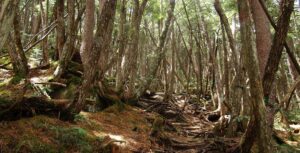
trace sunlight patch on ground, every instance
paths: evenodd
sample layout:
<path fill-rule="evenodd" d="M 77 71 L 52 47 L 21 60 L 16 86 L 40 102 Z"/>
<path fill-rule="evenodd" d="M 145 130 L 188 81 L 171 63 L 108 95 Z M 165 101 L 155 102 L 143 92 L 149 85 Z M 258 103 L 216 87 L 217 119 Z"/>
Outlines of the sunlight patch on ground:
<path fill-rule="evenodd" d="M 33 83 L 38 83 L 47 82 L 52 79 L 52 75 L 46 75 L 48 76 L 43 76 L 33 77 L 29 80 Z"/>
<path fill-rule="evenodd" d="M 136 144 L 136 142 L 134 140 L 125 138 L 124 136 L 120 135 L 113 134 L 109 133 L 100 132 L 96 131 L 93 131 L 93 134 L 98 137 L 104 137 L 108 136 L 109 138 L 113 140 L 113 143 L 119 146 L 124 147 L 125 147 L 131 144 Z"/>

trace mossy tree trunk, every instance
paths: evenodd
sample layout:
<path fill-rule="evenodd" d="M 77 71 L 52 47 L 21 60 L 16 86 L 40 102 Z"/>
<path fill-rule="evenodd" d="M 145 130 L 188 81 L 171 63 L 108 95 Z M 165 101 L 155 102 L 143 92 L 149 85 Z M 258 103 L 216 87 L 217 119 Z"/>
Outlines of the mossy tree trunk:
<path fill-rule="evenodd" d="M 13 25 L 14 30 L 13 37 L 13 44 L 9 51 L 9 53 L 13 67 L 13 68 L 15 75 L 16 76 L 24 78 L 27 76 L 29 69 L 28 70 L 27 60 L 25 54 L 23 50 L 23 46 L 21 40 L 20 26 L 19 21 L 20 21 L 19 14 L 19 6 L 20 2 L 18 0 L 14 0 L 9 3 L 13 3 L 12 8 L 10 8 L 14 10 Z M 9 26 L 11 25 L 6 25 Z"/>

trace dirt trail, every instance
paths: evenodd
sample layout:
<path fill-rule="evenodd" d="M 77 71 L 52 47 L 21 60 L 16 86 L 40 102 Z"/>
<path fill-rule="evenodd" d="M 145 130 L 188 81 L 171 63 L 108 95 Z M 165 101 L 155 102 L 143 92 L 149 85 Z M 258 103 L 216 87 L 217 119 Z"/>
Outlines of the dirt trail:
<path fill-rule="evenodd" d="M 192 153 L 196 152 L 207 153 L 222 153 L 227 152 L 238 144 L 239 138 L 234 138 L 230 139 L 221 137 L 218 137 L 216 133 L 214 133 L 214 126 L 217 124 L 208 120 L 208 115 L 213 114 L 211 110 L 204 109 L 202 105 L 198 102 L 191 100 L 190 96 L 184 95 L 174 95 L 174 98 L 168 102 L 164 102 L 162 94 L 158 93 L 158 94 L 153 95 L 146 98 L 141 98 L 138 104 L 146 111 L 159 113 L 165 120 L 165 130 L 160 134 L 160 138 L 158 138 L 163 149 L 158 149 L 154 151 L 159 152 L 177 152 Z"/>

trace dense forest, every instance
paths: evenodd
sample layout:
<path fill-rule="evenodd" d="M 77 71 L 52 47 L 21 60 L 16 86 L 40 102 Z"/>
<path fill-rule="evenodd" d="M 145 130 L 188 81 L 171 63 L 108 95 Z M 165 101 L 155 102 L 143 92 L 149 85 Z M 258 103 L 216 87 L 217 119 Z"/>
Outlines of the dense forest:
<path fill-rule="evenodd" d="M 107 153 L 173 153 L 289 153 L 300 152 L 300 85 L 300 0 L 113 0 L 0 0 L 0 153 L 54 153 L 58 152 Z"/>

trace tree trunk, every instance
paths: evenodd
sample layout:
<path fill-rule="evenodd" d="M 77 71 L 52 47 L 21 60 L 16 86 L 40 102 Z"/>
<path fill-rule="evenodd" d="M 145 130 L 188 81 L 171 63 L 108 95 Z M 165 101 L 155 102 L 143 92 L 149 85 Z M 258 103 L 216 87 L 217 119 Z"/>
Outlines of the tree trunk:
<path fill-rule="evenodd" d="M 259 0 L 250 0 L 251 4 L 251 11 L 253 15 L 254 22 L 256 35 L 256 48 L 259 62 L 260 72 L 261 77 L 263 77 L 264 73 L 264 72 L 271 47 L 272 43 L 270 27 L 270 23 L 262 7 L 259 2 Z"/>
<path fill-rule="evenodd" d="M 230 89 L 229 95 L 231 103 L 232 109 L 232 117 L 233 119 L 229 126 L 227 134 L 230 136 L 234 136 L 236 132 L 237 128 L 237 123 L 233 122 L 235 118 L 239 116 L 241 107 L 242 95 L 244 88 L 244 77 L 242 74 L 242 68 L 238 59 L 236 47 L 236 43 L 233 36 L 232 31 L 229 24 L 228 19 L 225 14 L 223 9 L 220 4 L 219 0 L 215 0 L 214 6 L 220 18 L 221 22 L 225 29 L 229 43 L 232 54 L 233 64 L 236 74 L 234 78 L 233 79 Z"/>
<path fill-rule="evenodd" d="M 139 0 L 134 0 L 134 7 L 132 16 L 130 37 L 129 35 L 130 44 L 128 50 L 128 59 L 126 59 L 126 64 L 123 81 L 124 79 L 124 83 L 122 86 L 122 91 L 123 89 L 125 99 L 130 99 L 135 97 L 136 96 L 135 87 L 135 83 L 137 75 L 138 53 L 140 26 L 143 14 L 145 10 L 145 8 L 148 2 L 148 0 L 143 0 L 141 4 L 140 4 Z M 125 86 L 128 86 L 127 90 L 125 90 Z"/>
<path fill-rule="evenodd" d="M 112 42 L 112 35 L 114 24 L 117 0 L 101 0 L 99 1 L 102 6 L 102 8 L 99 13 L 99 17 L 97 21 L 97 30 L 95 36 L 94 47 L 95 45 L 95 50 L 97 50 L 101 53 L 98 59 L 99 66 L 97 67 L 99 68 L 98 72 L 99 72 L 97 77 L 99 77 L 100 81 L 103 79 L 106 68 L 108 65 L 109 54 L 111 42 Z"/>
<path fill-rule="evenodd" d="M 47 36 L 43 39 L 42 44 L 42 52 L 43 58 L 41 64 L 43 66 L 49 65 L 49 60 L 48 43 L 48 36 Z M 46 3 L 46 10 L 44 10 L 43 2 L 41 0 L 40 3 L 41 14 L 42 28 L 45 29 L 48 25 L 48 12 L 49 4 L 49 0 L 47 0 Z M 46 35 L 48 31 L 45 31 L 41 34 Z"/>
<path fill-rule="evenodd" d="M 117 71 L 116 84 L 116 88 L 118 92 L 121 89 L 122 85 L 122 81 L 124 76 L 123 75 L 123 71 L 124 71 L 122 66 L 123 56 L 125 52 L 126 46 L 126 34 L 125 30 L 126 16 L 126 8 L 127 0 L 122 0 L 121 5 L 120 19 L 119 28 L 119 47 L 118 55 L 117 66 Z"/>
<path fill-rule="evenodd" d="M 166 20 L 165 22 L 165 26 L 163 30 L 159 40 L 159 44 L 157 50 L 158 54 L 159 54 L 157 58 L 155 59 L 153 64 L 150 67 L 150 73 L 147 80 L 143 90 L 140 92 L 143 92 L 148 89 L 151 84 L 151 83 L 153 79 L 156 75 L 158 69 L 165 55 L 163 48 L 165 44 L 166 39 L 169 28 L 170 27 L 173 16 L 173 14 L 175 6 L 175 0 L 170 0 L 170 7 L 168 11 L 168 15 Z"/>
<path fill-rule="evenodd" d="M 56 37 L 56 47 L 57 51 L 56 53 L 57 59 L 60 59 L 61 54 L 62 54 L 65 41 L 65 32 L 64 15 L 64 0 L 56 0 L 56 14 L 57 20 Z"/>
<path fill-rule="evenodd" d="M 268 107 L 268 120 L 270 131 L 271 132 L 273 127 L 274 117 L 275 113 L 273 103 L 275 100 L 275 96 L 271 96 L 273 92 L 272 91 L 276 73 L 278 69 L 284 45 L 286 45 L 285 40 L 287 36 L 289 25 L 291 13 L 292 13 L 294 4 L 294 0 L 288 1 L 290 0 L 283 0 L 280 5 L 281 11 L 277 24 L 277 28 L 275 34 L 275 35 L 266 67 L 265 69 L 265 73 L 263 77 L 263 87 L 264 91 L 265 103 Z"/>
<path fill-rule="evenodd" d="M 75 4 L 74 0 L 67 0 L 68 18 L 67 33 L 68 35 L 67 40 L 66 42 L 59 58 L 59 65 L 56 70 L 55 73 L 55 78 L 56 80 L 60 78 L 66 71 L 69 63 L 75 50 L 75 46 L 74 48 L 76 37 L 76 29 L 77 27 L 75 25 Z"/>
<path fill-rule="evenodd" d="M 14 14 L 13 20 L 14 36 L 14 45 L 12 49 L 10 49 L 9 54 L 11 58 L 11 60 L 13 64 L 13 68 L 15 75 L 23 78 L 26 77 L 29 71 L 28 69 L 27 60 L 25 54 L 23 50 L 23 46 L 21 40 L 20 26 L 19 21 L 20 21 L 19 16 L 19 3 L 21 3 L 17 0 L 13 0 L 15 1 L 12 1 L 14 8 L 13 6 Z"/>
<path fill-rule="evenodd" d="M 279 19 L 277 23 L 277 27 L 273 41 L 273 42 L 270 53 L 265 70 L 265 73 L 263 77 L 263 83 L 264 95 L 266 99 L 265 103 L 268 103 L 269 98 L 271 91 L 272 85 L 275 78 L 275 75 L 278 69 L 278 66 L 281 58 L 282 52 L 287 34 L 288 32 L 289 25 L 291 13 L 292 13 L 294 4 L 294 0 L 283 0 L 280 5 L 281 9 L 281 13 L 279 17 Z"/>
<path fill-rule="evenodd" d="M 238 4 L 241 35 L 242 47 L 242 51 L 241 55 L 244 56 L 244 65 L 247 71 L 249 79 L 251 97 L 250 98 L 251 103 L 253 112 L 253 117 L 252 115 L 245 134 L 241 142 L 240 147 L 240 152 L 246 152 L 246 153 L 250 152 L 254 142 L 257 142 L 258 148 L 258 152 L 265 153 L 271 153 L 271 146 L 270 142 L 271 138 L 269 134 L 267 133 L 266 112 L 265 106 L 263 102 L 263 93 L 261 81 L 259 73 L 259 67 L 256 54 L 253 49 L 251 42 L 252 34 L 251 27 L 250 10 L 249 6 L 248 1 L 242 0 L 238 0 Z"/>
<path fill-rule="evenodd" d="M 95 21 L 94 13 L 95 11 L 95 0 L 87 0 L 86 3 L 86 10 L 84 22 L 82 43 L 80 48 L 80 52 L 83 64 L 84 70 L 83 81 L 81 86 L 79 90 L 79 97 L 74 99 L 74 101 L 70 106 L 67 111 L 67 116 L 63 116 L 67 119 L 73 119 L 74 115 L 78 114 L 82 109 L 85 105 L 85 99 L 87 98 L 92 87 L 95 82 L 97 69 L 96 65 L 98 65 L 99 51 L 97 50 L 93 50 L 93 33 Z"/>

